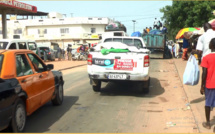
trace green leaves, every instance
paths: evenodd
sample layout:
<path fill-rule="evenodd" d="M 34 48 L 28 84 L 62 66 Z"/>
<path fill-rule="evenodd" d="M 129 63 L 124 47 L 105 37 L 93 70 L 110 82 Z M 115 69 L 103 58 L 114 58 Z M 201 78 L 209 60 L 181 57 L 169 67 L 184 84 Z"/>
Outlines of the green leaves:
<path fill-rule="evenodd" d="M 159 10 L 163 13 L 163 17 L 161 19 L 166 23 L 164 24 L 168 29 L 168 38 L 171 39 L 175 39 L 175 37 L 179 30 L 185 27 L 202 27 L 202 25 L 210 20 L 215 18 L 211 13 L 214 9 L 215 11 L 215 1 L 173 1 L 172 6 L 166 6 Z"/>

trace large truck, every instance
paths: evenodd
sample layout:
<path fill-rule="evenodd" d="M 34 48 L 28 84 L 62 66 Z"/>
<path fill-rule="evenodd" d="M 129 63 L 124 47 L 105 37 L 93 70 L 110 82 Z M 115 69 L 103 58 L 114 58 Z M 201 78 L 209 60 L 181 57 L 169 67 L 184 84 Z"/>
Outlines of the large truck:
<path fill-rule="evenodd" d="M 145 34 L 144 36 L 143 34 L 143 39 L 145 43 L 147 49 L 149 49 L 151 51 L 150 56 L 152 58 L 162 58 L 167 59 L 172 58 L 172 55 L 170 49 L 168 47 L 167 42 L 166 44 L 167 40 L 166 34 Z"/>

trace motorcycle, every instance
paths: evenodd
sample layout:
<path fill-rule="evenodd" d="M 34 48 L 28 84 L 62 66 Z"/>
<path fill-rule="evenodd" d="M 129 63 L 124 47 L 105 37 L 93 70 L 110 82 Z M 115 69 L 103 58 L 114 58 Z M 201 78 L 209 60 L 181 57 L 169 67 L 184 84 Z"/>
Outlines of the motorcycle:
<path fill-rule="evenodd" d="M 76 61 L 74 60 L 82 61 L 80 60 L 86 61 L 88 57 L 88 52 L 83 52 L 77 53 L 77 52 L 72 56 L 72 60 Z"/>

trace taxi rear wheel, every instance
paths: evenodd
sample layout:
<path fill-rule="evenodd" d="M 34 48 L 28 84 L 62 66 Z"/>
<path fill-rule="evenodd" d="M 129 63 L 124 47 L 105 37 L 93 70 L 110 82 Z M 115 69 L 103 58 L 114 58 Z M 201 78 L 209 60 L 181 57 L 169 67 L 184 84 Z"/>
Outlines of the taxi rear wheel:
<path fill-rule="evenodd" d="M 64 95 L 62 94 L 64 93 L 63 90 L 63 85 L 64 84 L 60 83 L 57 90 L 56 97 L 52 100 L 52 104 L 55 105 L 61 105 L 62 104 Z"/>
<path fill-rule="evenodd" d="M 18 133 L 23 131 L 25 127 L 26 121 L 27 116 L 26 115 L 25 105 L 23 101 L 20 99 L 18 99 L 15 104 L 15 106 L 12 118 L 11 124 L 11 128 L 13 132 Z"/>

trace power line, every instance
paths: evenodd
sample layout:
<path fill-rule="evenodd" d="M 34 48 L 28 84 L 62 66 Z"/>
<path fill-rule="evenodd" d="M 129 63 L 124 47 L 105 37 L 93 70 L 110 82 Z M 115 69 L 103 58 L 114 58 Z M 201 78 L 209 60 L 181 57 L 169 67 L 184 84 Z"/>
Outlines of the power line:
<path fill-rule="evenodd" d="M 154 18 L 155 16 L 152 17 L 142 18 L 135 19 L 136 20 L 140 20 L 145 19 Z M 122 22 L 132 21 L 133 19 L 131 20 L 119 21 Z"/>
<path fill-rule="evenodd" d="M 131 17 L 140 16 L 147 16 L 156 15 L 160 15 L 158 14 L 149 14 L 143 15 L 144 14 L 140 15 L 132 15 L 120 16 L 107 16 L 110 18 L 119 17 L 117 18 L 126 17 L 130 17 L 133 16 Z"/>

